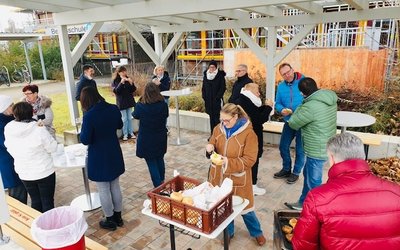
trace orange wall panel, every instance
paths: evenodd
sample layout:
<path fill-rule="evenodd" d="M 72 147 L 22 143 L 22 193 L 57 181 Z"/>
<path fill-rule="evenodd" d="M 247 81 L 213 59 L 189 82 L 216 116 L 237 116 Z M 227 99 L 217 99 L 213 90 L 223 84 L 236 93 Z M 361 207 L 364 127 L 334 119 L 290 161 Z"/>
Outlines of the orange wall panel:
<path fill-rule="evenodd" d="M 320 87 L 330 89 L 347 88 L 355 90 L 360 90 L 373 89 L 381 91 L 384 89 L 384 83 L 386 68 L 386 63 L 388 54 L 387 50 L 372 51 L 365 48 L 321 48 L 317 49 L 301 49 L 293 50 L 282 62 L 289 62 L 295 70 L 315 79 Z M 234 70 L 238 64 L 247 64 L 249 68 L 249 75 L 257 74 L 256 73 L 266 77 L 266 66 L 248 49 L 229 49 L 224 51 L 224 66 L 225 70 L 229 76 L 234 76 Z M 276 78 L 277 82 L 282 79 L 276 66 Z"/>

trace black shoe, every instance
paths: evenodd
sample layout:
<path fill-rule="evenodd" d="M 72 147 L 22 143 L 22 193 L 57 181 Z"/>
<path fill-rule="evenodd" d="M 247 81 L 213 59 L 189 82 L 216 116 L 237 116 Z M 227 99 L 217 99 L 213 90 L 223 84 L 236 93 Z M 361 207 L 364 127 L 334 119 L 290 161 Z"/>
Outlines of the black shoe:
<path fill-rule="evenodd" d="M 289 184 L 294 184 L 299 178 L 299 176 L 294 174 L 289 174 L 291 175 L 287 178 L 286 182 Z"/>
<path fill-rule="evenodd" d="M 121 212 L 115 212 L 114 210 L 114 213 L 112 217 L 112 219 L 118 227 L 122 227 L 124 224 L 123 220 L 122 219 Z"/>
<path fill-rule="evenodd" d="M 113 231 L 117 229 L 117 224 L 113 221 L 112 217 L 107 217 L 103 219 L 99 222 L 99 224 L 101 228 Z"/>
<path fill-rule="evenodd" d="M 277 179 L 279 179 L 288 178 L 291 174 L 291 172 L 290 171 L 286 171 L 282 169 L 283 170 L 278 171 L 280 172 L 275 173 L 273 177 Z"/>

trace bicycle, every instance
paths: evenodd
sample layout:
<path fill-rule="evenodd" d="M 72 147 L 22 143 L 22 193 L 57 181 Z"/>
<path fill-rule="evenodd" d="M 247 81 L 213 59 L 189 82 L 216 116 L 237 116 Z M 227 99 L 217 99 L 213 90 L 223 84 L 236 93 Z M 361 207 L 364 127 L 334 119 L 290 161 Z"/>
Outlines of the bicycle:
<path fill-rule="evenodd" d="M 14 82 L 24 83 L 30 84 L 32 79 L 28 69 L 26 65 L 22 65 L 22 66 L 19 71 L 18 69 L 17 71 L 17 67 L 18 68 L 16 64 L 14 64 L 14 71 L 11 76 L 11 77 Z"/>
<path fill-rule="evenodd" d="M 8 70 L 6 66 L 2 66 L 0 69 L 0 86 L 4 84 L 9 87 L 10 85 L 10 78 Z"/>

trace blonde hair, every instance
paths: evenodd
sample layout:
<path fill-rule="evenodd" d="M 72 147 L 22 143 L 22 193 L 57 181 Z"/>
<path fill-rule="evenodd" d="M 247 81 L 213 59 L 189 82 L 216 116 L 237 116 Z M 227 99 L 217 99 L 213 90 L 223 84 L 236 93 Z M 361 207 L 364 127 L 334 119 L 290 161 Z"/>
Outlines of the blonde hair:
<path fill-rule="evenodd" d="M 165 67 L 162 65 L 159 65 L 155 66 L 155 67 L 153 71 L 153 74 L 156 75 L 157 75 L 157 71 L 160 67 L 161 68 L 165 71 Z"/>
<path fill-rule="evenodd" d="M 243 118 L 249 119 L 248 115 L 247 114 L 244 110 L 240 105 L 238 105 L 231 103 L 227 103 L 222 107 L 221 112 L 232 116 L 232 117 L 236 115 L 237 113 L 239 119 L 245 117 Z"/>

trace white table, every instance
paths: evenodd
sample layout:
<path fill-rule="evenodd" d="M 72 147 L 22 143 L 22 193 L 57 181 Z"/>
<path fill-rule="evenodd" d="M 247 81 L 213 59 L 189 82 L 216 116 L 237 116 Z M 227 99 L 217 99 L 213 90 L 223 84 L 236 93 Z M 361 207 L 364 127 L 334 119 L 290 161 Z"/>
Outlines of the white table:
<path fill-rule="evenodd" d="M 59 152 L 53 155 L 53 160 L 55 167 L 62 168 L 82 168 L 83 179 L 84 183 L 85 190 L 85 194 L 79 196 L 72 201 L 71 205 L 79 208 L 83 211 L 90 211 L 98 208 L 101 206 L 98 192 L 92 194 L 90 191 L 86 162 L 87 146 L 80 144 L 75 144 L 65 147 L 64 148 L 64 152 Z"/>
<path fill-rule="evenodd" d="M 347 127 L 364 127 L 369 126 L 375 123 L 376 119 L 372 116 L 365 114 L 357 112 L 345 111 L 338 111 L 337 114 L 337 126 L 340 126 L 341 128 L 342 133 L 345 132 Z"/>
<path fill-rule="evenodd" d="M 176 139 L 176 140 L 171 141 L 171 144 L 176 145 L 181 145 L 188 144 L 189 142 L 189 140 L 181 138 L 180 135 L 180 127 L 179 110 L 179 106 L 178 97 L 181 96 L 189 95 L 193 92 L 189 88 L 178 90 L 176 90 L 163 91 L 160 93 L 164 96 L 175 96 L 176 116 L 177 138 Z"/>
<path fill-rule="evenodd" d="M 227 227 L 244 209 L 250 202 L 245 198 L 243 203 L 233 207 L 233 213 L 214 230 L 211 234 L 207 234 L 197 231 L 192 228 L 188 227 L 184 225 L 157 215 L 152 213 L 150 208 L 143 208 L 142 213 L 150 217 L 169 224 L 170 234 L 171 250 L 175 250 L 175 242 L 174 227 L 177 227 L 198 235 L 211 239 L 215 239 L 223 230 L 224 234 L 224 250 L 228 250 L 229 248 L 228 231 Z"/>

